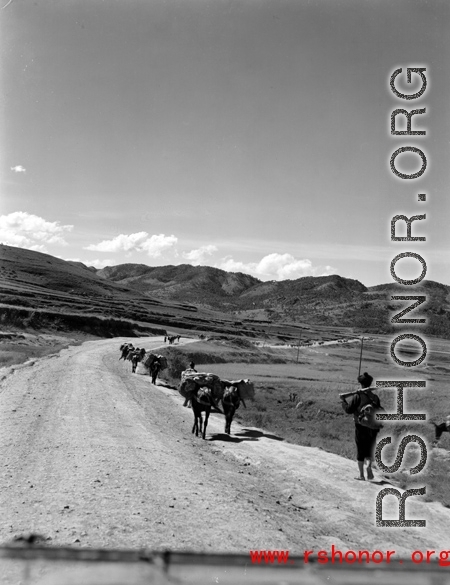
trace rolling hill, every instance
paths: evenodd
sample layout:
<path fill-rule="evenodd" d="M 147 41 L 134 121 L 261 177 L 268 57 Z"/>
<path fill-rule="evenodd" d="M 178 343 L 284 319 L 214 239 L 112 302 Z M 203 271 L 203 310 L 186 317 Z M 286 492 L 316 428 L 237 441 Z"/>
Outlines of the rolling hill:
<path fill-rule="evenodd" d="M 1 245 L 0 250 L 1 323 L 24 322 L 37 328 L 46 326 L 89 329 L 100 334 L 142 330 L 156 326 L 168 329 L 201 331 L 250 336 L 272 335 L 284 340 L 297 340 L 302 329 L 312 332 L 321 328 L 333 329 L 346 328 L 348 332 L 387 333 L 398 331 L 400 326 L 391 324 L 390 318 L 412 302 L 392 300 L 391 295 L 425 295 L 428 301 L 407 317 L 425 317 L 427 321 L 422 330 L 428 334 L 450 338 L 450 321 L 449 286 L 427 280 L 412 288 L 392 283 L 368 288 L 358 281 L 337 276 L 307 277 L 292 280 L 263 282 L 247 274 L 227 272 L 213 267 L 184 265 L 152 267 L 141 264 L 124 264 L 97 270 L 77 262 L 69 262 L 38 252 Z"/>
<path fill-rule="evenodd" d="M 450 308 L 449 297 L 450 287 L 433 281 L 425 281 L 413 287 L 406 287 L 396 283 L 384 284 L 368 288 L 358 281 L 334 275 L 319 277 L 305 277 L 293 280 L 263 282 L 246 274 L 225 272 L 216 268 L 185 265 L 152 268 L 144 265 L 128 264 L 98 270 L 100 277 L 134 288 L 144 294 L 170 301 L 187 301 L 196 305 L 237 315 L 243 322 L 247 319 L 265 320 L 269 323 L 306 323 L 314 326 L 353 327 L 359 330 L 374 333 L 393 333 L 399 329 L 399 325 L 391 324 L 391 318 L 406 306 L 407 301 L 392 300 L 391 295 L 424 295 L 428 300 L 410 318 L 426 317 L 427 323 L 423 329 L 429 334 L 445 337 L 450 336 Z"/>

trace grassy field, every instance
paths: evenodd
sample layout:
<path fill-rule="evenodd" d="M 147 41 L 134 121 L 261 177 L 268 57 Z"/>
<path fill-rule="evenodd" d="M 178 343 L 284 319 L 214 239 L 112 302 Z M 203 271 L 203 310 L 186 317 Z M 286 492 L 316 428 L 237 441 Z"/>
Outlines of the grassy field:
<path fill-rule="evenodd" d="M 339 398 L 340 393 L 356 389 L 360 352 L 360 343 L 326 345 L 300 349 L 298 364 L 296 348 L 256 348 L 247 341 L 238 347 L 226 341 L 211 341 L 204 341 L 171 351 L 173 355 L 178 352 L 182 364 L 194 361 L 198 371 L 212 372 L 225 379 L 249 378 L 255 383 L 256 393 L 255 400 L 240 408 L 236 417 L 242 424 L 259 427 L 290 442 L 308 446 L 314 446 L 350 459 L 356 460 L 353 417 L 343 411 Z M 426 388 L 404 390 L 404 413 L 426 413 L 429 419 L 424 422 L 407 421 L 387 422 L 379 435 L 379 440 L 388 436 L 392 437 L 392 443 L 383 449 L 382 460 L 385 465 L 392 465 L 397 454 L 399 442 L 404 436 L 414 434 L 421 436 L 429 446 L 426 467 L 418 475 L 410 475 L 409 469 L 418 464 L 420 452 L 415 443 L 408 446 L 400 469 L 397 473 L 384 476 L 403 488 L 427 486 L 426 499 L 439 501 L 450 507 L 450 488 L 448 482 L 450 470 L 450 434 L 443 433 L 439 449 L 430 449 L 435 430 L 429 421 L 442 422 L 449 412 L 447 382 L 449 371 L 450 341 L 435 339 L 428 340 L 428 359 L 415 369 L 397 366 L 389 355 L 390 337 L 377 336 L 365 341 L 361 371 L 367 371 L 377 380 L 426 380 Z M 386 412 L 396 412 L 397 391 L 393 388 L 381 389 L 377 391 Z M 415 347 L 398 346 L 397 356 L 409 361 L 417 353 Z"/>
<path fill-rule="evenodd" d="M 60 335 L 19 333 L 9 332 L 0 333 L 0 368 L 2 368 L 23 363 L 33 358 L 38 358 L 57 353 L 70 345 L 76 345 L 92 337 L 80 334 L 73 337 L 68 337 Z"/>

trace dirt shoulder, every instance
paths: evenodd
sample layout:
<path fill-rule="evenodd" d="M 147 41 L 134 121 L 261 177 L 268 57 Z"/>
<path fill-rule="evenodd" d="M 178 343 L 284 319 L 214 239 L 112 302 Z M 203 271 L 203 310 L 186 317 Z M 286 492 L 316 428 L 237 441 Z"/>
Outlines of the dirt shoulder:
<path fill-rule="evenodd" d="M 191 435 L 193 417 L 176 392 L 162 386 L 154 387 L 147 376 L 132 375 L 129 362 L 118 361 L 121 338 L 112 340 L 93 341 L 63 350 L 57 357 L 42 358 L 29 365 L 14 369 L 0 383 L 0 508 L 2 515 L 0 541 L 5 542 L 19 534 L 32 531 L 43 535 L 49 544 L 106 547 L 136 547 L 245 552 L 251 549 L 289 549 L 294 555 L 309 550 L 330 549 L 332 544 L 343 550 L 394 550 L 404 555 L 416 549 L 449 550 L 450 511 L 439 504 L 421 502 L 415 497 L 406 502 L 406 518 L 427 519 L 426 528 L 375 528 L 375 502 L 382 485 L 354 481 L 356 463 L 320 450 L 289 444 L 262 430 L 243 428 L 234 422 L 230 439 L 223 434 L 223 416 L 211 415 L 206 441 Z M 385 499 L 385 517 L 398 518 L 398 501 L 392 495 Z M 161 337 L 132 340 L 149 350 L 163 345 Z"/>

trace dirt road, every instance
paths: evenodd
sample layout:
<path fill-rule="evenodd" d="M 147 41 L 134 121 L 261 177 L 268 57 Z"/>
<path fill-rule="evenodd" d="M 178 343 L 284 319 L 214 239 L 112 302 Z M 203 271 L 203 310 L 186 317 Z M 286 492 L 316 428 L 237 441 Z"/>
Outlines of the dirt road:
<path fill-rule="evenodd" d="M 42 358 L 29 365 L 18 367 L 0 375 L 0 542 L 5 542 L 17 535 L 34 531 L 44 536 L 49 544 L 104 547 L 149 547 L 153 549 L 187 549 L 197 551 L 247 551 L 251 549 L 288 549 L 294 554 L 303 554 L 304 550 L 329 550 L 333 544 L 342 550 L 393 550 L 408 557 L 413 550 L 450 550 L 450 511 L 439 504 L 420 503 L 417 498 L 409 498 L 406 508 L 407 518 L 427 519 L 427 528 L 375 528 L 375 498 L 384 485 L 354 481 L 356 463 L 319 450 L 291 445 L 259 429 L 244 429 L 234 422 L 230 439 L 223 434 L 224 418 L 216 414 L 211 417 L 206 441 L 191 435 L 193 417 L 176 392 L 161 386 L 152 386 L 147 376 L 132 375 L 129 362 L 118 361 L 121 339 L 89 342 L 62 351 L 57 357 Z M 146 350 L 163 346 L 162 338 L 144 338 L 133 342 Z M 398 502 L 391 496 L 385 499 L 386 517 L 398 517 Z"/>

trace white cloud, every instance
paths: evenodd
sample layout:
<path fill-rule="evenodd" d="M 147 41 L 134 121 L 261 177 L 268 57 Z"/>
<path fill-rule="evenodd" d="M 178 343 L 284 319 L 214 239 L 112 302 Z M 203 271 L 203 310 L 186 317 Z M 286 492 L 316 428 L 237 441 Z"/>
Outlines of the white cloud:
<path fill-rule="evenodd" d="M 32 251 L 43 252 L 41 253 L 47 252 L 47 248 L 43 245 L 40 245 L 36 244 L 34 245 L 26 246 L 26 248 L 32 250 Z M 19 247 L 25 247 L 23 246 L 16 246 Z"/>
<path fill-rule="evenodd" d="M 41 251 L 46 251 L 45 244 L 51 244 L 68 245 L 64 238 L 65 234 L 73 229 L 73 225 L 60 225 L 59 222 L 49 222 L 40 217 L 24 212 L 14 212 L 7 215 L 0 216 L 0 241 L 9 245 Z"/>
<path fill-rule="evenodd" d="M 69 262 L 82 262 L 85 266 L 90 267 L 92 266 L 99 269 L 103 268 L 107 266 L 113 266 L 117 263 L 112 259 L 105 259 L 101 260 L 97 259 L 93 260 L 83 260 L 79 258 L 63 258 L 59 256 L 62 259 Z"/>
<path fill-rule="evenodd" d="M 163 251 L 170 248 L 176 244 L 178 240 L 175 236 L 166 236 L 163 234 L 158 235 L 153 235 L 141 244 L 141 248 L 146 251 L 149 256 L 154 257 L 159 257 Z"/>
<path fill-rule="evenodd" d="M 231 257 L 224 258 L 216 267 L 232 272 L 241 272 L 250 274 L 262 280 L 284 280 L 289 279 L 293 280 L 305 276 L 323 276 L 336 273 L 336 270 L 330 266 L 320 267 L 314 267 L 309 259 L 298 259 L 290 254 L 284 254 L 272 253 L 262 258 L 259 262 L 247 263 L 236 261 Z"/>
<path fill-rule="evenodd" d="M 108 252 L 129 251 L 138 249 L 141 244 L 148 236 L 147 232 L 138 232 L 138 233 L 127 235 L 121 234 L 111 240 L 105 240 L 97 244 L 91 244 L 84 249 L 103 252 Z"/>
<path fill-rule="evenodd" d="M 21 165 L 17 165 L 13 167 L 11 167 L 11 169 L 12 171 L 18 173 L 25 173 L 26 171 L 26 169 Z"/>
<path fill-rule="evenodd" d="M 92 266 L 98 269 L 104 268 L 104 267 L 108 266 L 112 266 L 116 265 L 116 262 L 112 259 L 107 259 L 103 260 L 97 259 L 84 261 L 82 263 L 89 267 Z"/>
<path fill-rule="evenodd" d="M 159 257 L 163 251 L 170 248 L 176 244 L 178 240 L 174 235 L 166 236 L 163 234 L 149 236 L 148 232 L 139 232 L 130 235 L 121 234 L 111 240 L 105 240 L 97 244 L 93 244 L 86 247 L 87 250 L 105 252 L 116 252 L 123 251 L 127 252 L 136 251 L 142 251 L 147 252 L 148 256 L 153 257 Z"/>
<path fill-rule="evenodd" d="M 207 258 L 217 251 L 219 249 L 213 245 L 207 245 L 201 247 L 182 254 L 184 258 L 190 261 L 194 265 L 199 265 L 205 262 Z"/>

